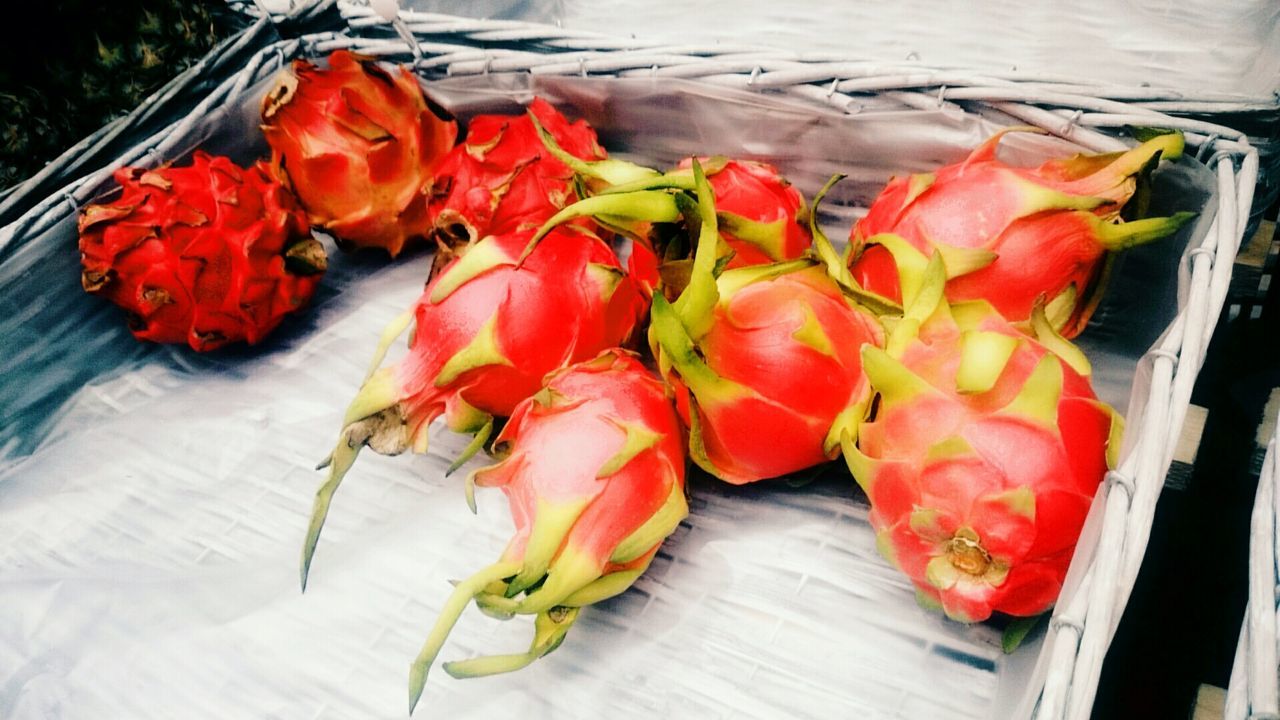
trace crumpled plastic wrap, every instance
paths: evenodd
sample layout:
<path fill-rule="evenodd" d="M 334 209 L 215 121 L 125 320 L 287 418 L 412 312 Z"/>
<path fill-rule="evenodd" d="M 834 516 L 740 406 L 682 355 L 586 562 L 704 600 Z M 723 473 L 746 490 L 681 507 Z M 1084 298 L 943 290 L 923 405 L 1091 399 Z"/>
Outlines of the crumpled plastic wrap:
<path fill-rule="evenodd" d="M 298 556 L 314 493 L 324 476 L 311 468 L 329 451 L 383 327 L 419 295 L 431 257 L 421 252 L 390 262 L 372 255 L 337 254 L 310 310 L 285 322 L 265 343 L 199 356 L 182 347 L 145 346 L 130 338 L 119 310 L 80 290 L 74 220 L 20 245 L 0 267 L 0 622 L 0 718 L 399 718 L 405 715 L 407 669 L 456 579 L 495 560 L 512 528 L 501 492 L 481 490 L 478 518 L 465 510 L 461 476 L 442 477 L 450 459 L 467 441 L 436 427 L 428 455 L 388 458 L 365 452 L 336 496 L 305 595 L 298 591 Z M 1037 636 L 1013 656 L 1002 655 L 997 627 L 959 625 L 917 607 L 910 584 L 876 554 L 865 499 L 838 463 L 807 487 L 769 481 L 738 489 L 698 476 L 691 481 L 691 513 L 632 590 L 586 611 L 559 650 L 519 673 L 465 682 L 433 672 L 418 717 L 962 718 L 1004 718 L 1024 691 L 1039 648 Z M 606 147 L 621 156 L 665 166 L 694 151 L 755 157 L 775 163 L 809 197 L 833 171 L 851 175 L 826 201 L 823 222 L 832 238 L 846 238 L 854 216 L 891 175 L 958 160 L 996 128 L 974 114 L 870 109 L 851 116 L 777 97 L 682 83 L 493 75 L 430 84 L 434 96 L 461 115 L 515 109 L 535 91 L 596 126 Z M 1099 395 L 1122 410 L 1146 389 L 1136 363 L 1178 310 L 1178 259 L 1212 219 L 1213 177 L 1195 161 L 1184 160 L 1159 172 L 1154 213 L 1197 209 L 1205 214 L 1174 238 L 1131 252 L 1121 261 L 1110 293 L 1079 343 L 1091 354 Z M 532 622 L 494 620 L 470 609 L 441 653 L 444 660 L 527 648 Z M 265 149 L 255 126 L 261 85 L 236 109 L 209 122 L 191 142 L 246 162 Z M 1072 147 L 1047 135 L 1015 134 L 1006 141 L 1008 157 L 1033 162 Z"/>

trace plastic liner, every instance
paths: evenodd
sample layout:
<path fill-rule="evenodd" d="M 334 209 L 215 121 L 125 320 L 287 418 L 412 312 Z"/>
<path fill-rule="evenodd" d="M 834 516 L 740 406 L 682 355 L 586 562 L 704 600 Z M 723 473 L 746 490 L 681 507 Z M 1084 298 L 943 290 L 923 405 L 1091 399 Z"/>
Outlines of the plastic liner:
<path fill-rule="evenodd" d="M 695 5 L 634 0 L 400 0 L 402 8 L 474 18 L 523 20 L 655 42 L 694 46 L 729 45 L 765 46 L 808 54 L 879 60 L 887 64 L 950 67 L 1029 78 L 1040 76 L 1088 81 L 1111 87 L 1124 86 L 1178 90 L 1188 97 L 1233 95 L 1271 104 L 1280 85 L 1280 6 L 1271 0 L 1187 0 L 1176 4 L 1146 0 L 1079 0 L 1069 3 L 1028 3 L 1017 0 L 990 0 L 980 3 L 957 3 L 944 0 L 868 0 L 836 3 L 813 0 L 779 3 L 768 0 L 704 0 Z"/>
<path fill-rule="evenodd" d="M 437 428 L 427 456 L 390 458 L 364 453 L 336 498 L 305 596 L 297 590 L 297 563 L 312 496 L 323 476 L 310 468 L 329 451 L 383 326 L 419 295 L 430 258 L 421 252 L 390 263 L 373 255 L 337 255 L 310 311 L 287 321 L 263 345 L 198 356 L 183 348 L 141 345 L 129 337 L 119 310 L 80 291 L 74 222 L 68 221 L 22 244 L 0 267 L 0 543 L 0 717 L 129 718 L 403 718 L 407 668 L 449 592 L 448 583 L 496 559 L 511 529 L 501 493 L 481 491 L 479 518 L 466 512 L 460 475 L 446 480 L 442 471 L 466 440 Z M 774 481 L 737 489 L 703 478 L 692 480 L 691 514 L 633 589 L 587 611 L 557 652 L 514 675 L 458 682 L 435 670 L 418 714 L 423 717 L 728 717 L 1004 718 L 1021 694 L 1039 649 L 1037 636 L 1011 657 L 1001 654 L 997 627 L 959 625 L 916 607 L 910 585 L 875 552 L 864 499 L 838 464 L 805 488 Z M 455 78 L 429 85 L 434 96 L 465 119 L 477 112 L 514 111 L 535 92 L 597 126 L 603 144 L 619 155 L 661 166 L 697 150 L 773 161 L 809 197 L 834 171 L 850 174 L 824 205 L 824 224 L 833 239 L 846 237 L 853 218 L 890 176 L 960 159 L 998 126 L 974 114 L 869 108 L 851 116 L 765 95 L 667 81 L 541 78 L 521 74 Z M 1214 177 L 1186 158 L 1157 173 L 1154 213 L 1193 209 L 1206 214 L 1178 235 L 1124 256 L 1107 299 L 1079 343 L 1091 354 L 1098 394 L 1123 410 L 1130 396 L 1145 396 L 1147 381 L 1134 367 L 1177 313 L 1179 256 L 1212 220 Z M 456 629 L 441 659 L 524 649 L 533 630 L 529 621 L 494 621 L 471 609 Z M 239 113 L 202 128 L 191 144 L 247 162 L 265 149 L 255 127 L 261 85 L 247 93 Z M 1005 141 L 1009 159 L 1031 163 L 1073 147 L 1049 136 L 1019 133 Z"/>

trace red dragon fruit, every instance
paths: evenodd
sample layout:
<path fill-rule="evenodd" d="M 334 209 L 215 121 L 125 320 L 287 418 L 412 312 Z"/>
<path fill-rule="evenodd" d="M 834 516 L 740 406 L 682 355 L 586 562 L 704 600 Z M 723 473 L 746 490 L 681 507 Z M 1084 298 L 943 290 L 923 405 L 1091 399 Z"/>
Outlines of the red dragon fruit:
<path fill-rule="evenodd" d="M 428 237 L 433 223 L 427 207 L 436 165 L 456 141 L 456 124 L 427 101 L 414 75 L 405 67 L 394 73 L 383 70 L 371 59 L 342 50 L 330 54 L 326 71 L 304 60 L 295 61 L 265 97 L 262 110 L 262 130 L 272 150 L 272 164 L 280 177 L 290 183 L 314 224 L 333 234 L 341 242 L 352 246 L 384 248 L 393 258 L 409 243 Z"/>
<path fill-rule="evenodd" d="M 304 589 L 309 565 L 332 495 L 364 445 L 389 456 L 408 450 L 426 452 L 430 422 L 443 415 L 451 431 L 477 434 L 455 467 L 480 449 L 493 430 L 493 418 L 510 416 L 518 403 L 539 391 L 545 374 L 622 344 L 632 332 L 644 304 L 634 283 L 623 273 L 611 248 L 588 230 L 573 226 L 555 230 L 517 267 L 532 231 L 487 236 L 474 244 L 433 279 L 411 311 L 389 326 L 374 360 L 374 369 L 380 365 L 388 345 L 413 322 L 415 327 L 408 354 L 396 364 L 372 371 L 347 410 L 339 443 L 329 458 L 330 475 L 318 493 L 304 552 L 302 579 Z"/>
<path fill-rule="evenodd" d="M 735 485 L 785 475 L 823 463 L 838 454 L 839 433 L 857 426 L 866 409 L 870 394 L 858 350 L 863 343 L 882 344 L 884 334 L 873 315 L 850 304 L 822 267 L 798 260 L 788 267 L 766 266 L 773 273 L 748 273 L 745 269 L 726 271 L 718 280 L 719 300 L 708 312 L 705 331 L 696 340 L 661 296 L 654 297 L 653 326 L 661 351 L 660 361 L 670 369 L 666 376 L 675 391 L 679 409 L 691 429 L 691 456 L 703 469 Z"/>
<path fill-rule="evenodd" d="M 921 278 L 906 281 L 909 309 L 890 337 L 888 351 L 870 345 L 863 349 L 863 366 L 879 398 L 873 418 L 863 425 L 855 445 L 851 437 L 842 438 L 846 461 L 871 502 L 870 518 L 882 553 L 911 579 L 923 604 L 941 607 L 949 617 L 966 623 L 985 620 L 994 612 L 1026 617 L 1045 612 L 1056 600 L 1094 494 L 1118 451 L 1122 419 L 1096 397 L 1089 383 L 1089 364 L 1081 352 L 1055 332 L 1041 309 L 1032 312 L 1036 340 L 1020 332 L 983 300 L 948 305 L 943 298 L 945 275 L 942 256 L 935 254 Z"/>
<path fill-rule="evenodd" d="M 572 182 L 574 171 L 544 144 L 539 131 L 544 130 L 553 139 L 554 147 L 571 158 L 590 162 L 607 158 L 592 128 L 583 121 L 570 122 L 545 100 L 535 97 L 525 116 L 481 115 L 469 121 L 466 139 L 446 155 L 437 171 L 430 207 L 438 238 L 449 248 L 491 234 L 503 234 L 523 229 L 535 229 L 575 198 Z"/>
<path fill-rule="evenodd" d="M 261 163 L 245 170 L 226 158 L 196 152 L 189 167 L 122 168 L 114 176 L 123 193 L 111 203 L 89 205 L 79 220 L 83 286 L 88 292 L 101 295 L 129 311 L 130 327 L 137 338 L 162 343 L 187 343 L 193 350 L 208 351 L 234 341 L 258 342 L 280 323 L 284 316 L 306 305 L 327 265 L 323 247 L 311 237 L 304 214 L 286 189 L 272 178 Z"/>
<path fill-rule="evenodd" d="M 690 429 L 690 455 L 697 464 L 723 480 L 739 484 L 800 471 L 838 456 L 842 434 L 855 432 L 870 400 L 870 389 L 861 369 L 860 347 L 863 343 L 884 344 L 884 332 L 875 316 L 854 299 L 859 296 L 844 265 L 808 213 L 813 240 L 812 257 L 716 272 L 728 247 L 719 234 L 715 194 L 698 161 L 693 160 L 691 179 L 670 174 L 621 186 L 571 205 L 556 215 L 535 235 L 530 247 L 554 224 L 586 215 L 669 224 L 683 218 L 698 234 L 693 261 L 678 298 L 672 304 L 662 292 L 652 296 L 650 340 L 662 372 L 676 393 L 678 409 Z M 696 201 L 685 192 L 691 187 Z"/>
<path fill-rule="evenodd" d="M 1138 187 L 1138 177 L 1160 160 L 1179 157 L 1184 146 L 1181 134 L 1160 135 L 1127 152 L 1052 160 L 1032 169 L 1009 166 L 994 157 L 1002 132 L 984 143 L 964 161 L 932 172 L 893 179 L 851 231 L 849 260 L 854 279 L 868 291 L 900 302 L 897 264 L 911 264 L 917 273 L 934 251 L 942 254 L 947 272 L 946 295 L 951 302 L 984 298 L 1009 320 L 1026 322 L 1038 300 L 1045 298 L 1049 320 L 1067 338 L 1082 331 L 1100 296 L 1107 254 L 1167 236 L 1193 217 L 1192 212 L 1122 223 L 1119 215 Z"/>
<path fill-rule="evenodd" d="M 536 615 L 534 640 L 528 653 L 478 658 L 443 664 L 453 677 L 473 677 L 517 670 L 558 647 L 582 607 L 622 593 L 645 571 L 661 544 L 687 514 L 682 432 L 663 386 L 630 352 L 609 349 L 595 358 L 552 374 L 543 389 L 519 405 L 494 445 L 503 460 L 473 473 L 474 485 L 500 487 L 507 496 L 516 530 L 499 561 L 458 584 L 410 671 L 410 712 L 423 691 L 428 671 L 461 613 L 473 598 L 489 613 L 507 617 L 516 614 Z"/>
<path fill-rule="evenodd" d="M 730 269 L 801 258 L 810 248 L 809 209 L 802 196 L 773 166 L 761 162 L 714 157 L 700 159 L 710 187 L 714 191 L 719 235 L 733 254 L 725 266 Z M 629 260 L 629 270 L 649 295 L 665 283 L 663 276 L 680 278 L 664 285 L 676 295 L 682 286 L 691 263 L 653 236 L 650 223 L 640 223 L 641 231 L 628 233 L 636 239 Z M 691 160 L 685 160 L 673 171 L 660 176 L 642 177 L 632 182 L 606 189 L 603 193 L 624 195 L 629 192 L 667 188 L 694 190 Z"/>
<path fill-rule="evenodd" d="M 808 207 L 799 191 L 778 173 L 777 169 L 767 163 L 742 160 L 730 160 L 718 162 L 711 158 L 701 158 L 708 182 L 714 193 L 719 232 L 734 254 L 727 267 L 734 268 L 798 259 L 809 249 L 811 239 L 808 227 Z M 685 160 L 678 166 L 681 170 L 691 168 L 691 160 Z"/>

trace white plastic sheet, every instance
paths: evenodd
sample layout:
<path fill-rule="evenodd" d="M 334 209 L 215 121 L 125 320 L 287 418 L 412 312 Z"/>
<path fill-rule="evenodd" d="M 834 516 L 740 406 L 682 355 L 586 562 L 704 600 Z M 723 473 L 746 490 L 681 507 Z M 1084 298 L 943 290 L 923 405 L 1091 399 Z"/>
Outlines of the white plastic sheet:
<path fill-rule="evenodd" d="M 697 3 L 667 3 L 648 0 L 401 0 L 403 8 L 477 18 L 517 19 L 671 44 L 749 44 L 810 54 L 879 61 L 887 65 L 917 62 L 926 67 L 952 67 L 1024 77 L 1055 76 L 1107 86 L 1149 87 L 1180 91 L 1194 97 L 1233 95 L 1271 102 L 1280 85 L 1280 4 L 1267 0 L 1087 0 L 1056 2 L 1052 0 L 988 0 L 979 3 L 942 0 L 863 0 L 855 2 L 740 0 L 703 0 Z"/>

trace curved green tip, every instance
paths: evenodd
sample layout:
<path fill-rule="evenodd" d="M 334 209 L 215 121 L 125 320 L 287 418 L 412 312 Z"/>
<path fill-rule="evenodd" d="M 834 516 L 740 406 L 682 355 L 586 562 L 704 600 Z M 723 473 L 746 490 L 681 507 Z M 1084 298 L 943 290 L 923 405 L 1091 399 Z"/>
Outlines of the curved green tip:
<path fill-rule="evenodd" d="M 412 714 L 423 692 L 430 667 L 439 653 L 450 632 L 473 597 L 482 592 L 488 584 L 513 575 L 521 568 L 518 563 L 498 562 L 479 571 L 457 585 L 442 609 L 438 619 L 415 660 L 410 666 L 409 681 L 409 713 Z"/>
<path fill-rule="evenodd" d="M 462 679 L 487 676 L 517 671 L 558 648 L 580 613 L 578 608 L 557 607 L 537 615 L 535 622 L 535 635 L 528 652 L 505 655 L 486 656 L 444 663 L 442 667 L 452 677 Z"/>
<path fill-rule="evenodd" d="M 494 421 L 491 416 L 475 435 L 472 440 L 462 451 L 446 470 L 445 477 L 450 476 L 459 469 L 482 449 L 494 430 Z"/>
<path fill-rule="evenodd" d="M 329 474 L 326 480 L 316 492 L 312 513 L 305 538 L 300 569 L 300 590 L 305 593 L 311 564 L 329 509 L 333 496 L 346 474 L 352 466 L 363 444 L 353 447 L 345 434 L 329 458 L 320 467 L 328 466 Z"/>

